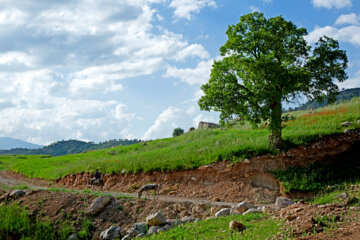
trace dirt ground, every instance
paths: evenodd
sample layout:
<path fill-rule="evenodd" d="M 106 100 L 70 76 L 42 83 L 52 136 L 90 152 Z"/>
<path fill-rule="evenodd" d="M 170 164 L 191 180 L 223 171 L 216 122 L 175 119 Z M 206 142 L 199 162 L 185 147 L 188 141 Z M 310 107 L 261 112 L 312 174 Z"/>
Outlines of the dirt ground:
<path fill-rule="evenodd" d="M 184 171 L 142 173 L 125 175 L 119 174 L 102 176 L 105 183 L 104 190 L 111 192 L 125 192 L 134 196 L 140 187 L 149 183 L 157 183 L 159 187 L 159 200 L 120 199 L 113 197 L 110 205 L 95 218 L 96 234 L 115 223 L 127 227 L 136 222 L 143 222 L 147 215 L 158 210 L 162 211 L 167 218 L 180 218 L 184 216 L 191 216 L 203 219 L 209 216 L 222 206 L 232 206 L 237 203 L 243 201 L 259 204 L 272 204 L 278 196 L 283 195 L 280 184 L 268 171 L 278 169 L 283 169 L 294 166 L 303 166 L 320 161 L 328 161 L 341 158 L 344 153 L 358 153 L 360 144 L 360 130 L 356 130 L 346 134 L 338 134 L 330 137 L 326 137 L 319 141 L 300 146 L 278 155 L 265 155 L 247 159 L 240 163 L 224 162 L 216 163 L 196 169 Z M 292 236 L 301 239 L 360 239 L 359 208 L 351 209 L 345 206 L 335 205 L 316 206 L 300 202 L 274 214 L 281 219 L 286 219 L 286 229 L 291 229 Z M 78 228 L 82 227 L 78 223 L 83 219 L 85 209 L 95 197 L 87 194 L 56 192 L 40 190 L 18 200 L 22 206 L 27 206 L 32 213 L 43 218 L 49 218 L 55 224 L 63 222 L 68 222 Z M 86 173 L 70 175 L 51 183 L 41 179 L 29 179 L 19 174 L 8 172 L 0 172 L 0 183 L 8 184 L 25 184 L 29 186 L 46 187 L 52 186 L 79 190 L 88 188 L 88 179 L 90 175 Z M 314 216 L 318 219 L 326 215 L 330 219 L 337 219 L 329 224 L 335 229 L 330 229 L 329 225 L 320 226 Z M 280 240 L 283 236 L 279 235 Z"/>

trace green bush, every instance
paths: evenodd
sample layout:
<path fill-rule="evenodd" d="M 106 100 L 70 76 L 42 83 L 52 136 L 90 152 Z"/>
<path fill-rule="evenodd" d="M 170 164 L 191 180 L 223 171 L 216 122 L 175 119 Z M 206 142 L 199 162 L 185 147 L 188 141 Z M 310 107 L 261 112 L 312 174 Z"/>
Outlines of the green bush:
<path fill-rule="evenodd" d="M 175 137 L 179 136 L 183 134 L 184 134 L 184 130 L 180 128 L 175 128 L 173 131 L 173 132 L 172 136 Z"/>

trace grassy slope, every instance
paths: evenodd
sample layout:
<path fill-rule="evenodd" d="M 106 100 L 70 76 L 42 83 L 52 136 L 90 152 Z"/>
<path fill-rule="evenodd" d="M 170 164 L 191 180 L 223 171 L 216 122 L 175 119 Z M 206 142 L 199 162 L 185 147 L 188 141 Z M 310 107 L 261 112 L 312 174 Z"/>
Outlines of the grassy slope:
<path fill-rule="evenodd" d="M 221 160 L 230 160 L 237 161 L 255 155 L 272 152 L 267 145 L 269 130 L 265 128 L 253 129 L 246 126 L 225 130 L 203 130 L 190 132 L 178 137 L 157 140 L 148 142 L 146 146 L 139 144 L 128 146 L 123 146 L 79 154 L 56 157 L 40 156 L 0 156 L 0 170 L 10 169 L 24 174 L 30 177 L 38 177 L 48 179 L 56 179 L 72 173 L 81 172 L 98 168 L 103 172 L 115 173 L 125 169 L 129 172 L 148 171 L 159 170 L 163 171 L 177 169 L 190 169 Z M 298 145 L 317 138 L 335 133 L 341 132 L 345 129 L 340 124 L 344 121 L 356 122 L 360 117 L 360 99 L 356 98 L 349 102 L 317 110 L 317 114 L 310 115 L 303 111 L 290 113 L 298 118 L 294 121 L 288 122 L 283 130 L 284 139 Z M 359 127 L 355 123 L 352 128 Z"/>

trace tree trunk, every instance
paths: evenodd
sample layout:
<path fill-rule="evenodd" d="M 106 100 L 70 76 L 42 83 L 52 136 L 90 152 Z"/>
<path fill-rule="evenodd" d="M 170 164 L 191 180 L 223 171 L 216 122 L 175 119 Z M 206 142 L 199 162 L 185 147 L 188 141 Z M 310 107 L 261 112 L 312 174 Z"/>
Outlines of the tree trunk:
<path fill-rule="evenodd" d="M 282 122 L 281 118 L 282 112 L 282 108 L 281 101 L 277 102 L 272 105 L 272 109 L 270 123 L 271 134 L 269 137 L 269 145 L 271 148 L 282 149 L 284 144 L 282 139 L 281 126 Z"/>

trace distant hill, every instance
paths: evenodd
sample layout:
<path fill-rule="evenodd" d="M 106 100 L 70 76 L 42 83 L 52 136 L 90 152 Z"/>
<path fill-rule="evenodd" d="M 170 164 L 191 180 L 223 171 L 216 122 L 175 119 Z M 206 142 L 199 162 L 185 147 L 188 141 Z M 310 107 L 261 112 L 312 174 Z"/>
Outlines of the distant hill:
<path fill-rule="evenodd" d="M 355 97 L 359 97 L 360 95 L 360 88 L 355 88 L 351 89 L 342 90 L 336 98 L 336 102 L 348 101 L 349 100 Z M 322 103 L 320 103 L 316 101 L 310 101 L 300 106 L 293 109 L 291 108 L 288 110 L 286 111 L 294 111 L 310 109 L 312 108 L 315 109 L 327 106 L 328 105 L 327 101 L 325 101 Z"/>
<path fill-rule="evenodd" d="M 17 139 L 6 137 L 0 137 L 0 150 L 7 150 L 15 148 L 22 148 L 35 149 L 42 148 L 43 146 L 35 144 L 34 144 L 24 141 Z"/>
<path fill-rule="evenodd" d="M 132 140 L 125 139 L 121 139 L 117 140 L 108 140 L 110 141 L 101 142 L 96 144 L 92 142 L 87 142 L 76 140 L 64 140 L 56 142 L 44 147 L 37 149 L 32 149 L 21 147 L 13 148 L 9 150 L 0 150 L 0 154 L 15 154 L 36 155 L 45 155 L 58 156 L 63 155 L 80 153 L 86 151 L 107 148 L 114 146 L 125 145 L 129 145 L 137 143 L 141 141 L 136 139 Z"/>

